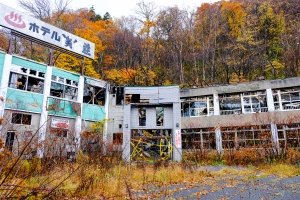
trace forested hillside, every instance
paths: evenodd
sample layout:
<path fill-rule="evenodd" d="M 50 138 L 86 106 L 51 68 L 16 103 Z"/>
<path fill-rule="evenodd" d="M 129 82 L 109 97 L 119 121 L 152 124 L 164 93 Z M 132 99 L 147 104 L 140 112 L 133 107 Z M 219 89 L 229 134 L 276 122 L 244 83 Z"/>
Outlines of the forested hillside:
<path fill-rule="evenodd" d="M 284 78 L 299 76 L 300 72 L 300 0 L 288 0 L 284 1 L 278 0 L 236 0 L 234 1 L 222 1 L 211 4 L 202 4 L 192 12 L 174 7 L 159 9 L 152 3 L 141 2 L 136 5 L 136 15 L 114 19 L 107 13 L 103 16 L 96 14 L 94 8 L 75 10 L 69 10 L 64 1 L 59 1 L 63 6 L 52 9 L 48 8 L 36 13 L 32 10 L 42 5 L 34 4 L 39 1 L 33 1 L 32 7 L 25 8 L 41 19 L 89 40 L 96 44 L 96 54 L 94 60 L 85 59 L 85 67 L 83 71 L 87 75 L 107 80 L 117 84 L 138 85 L 158 85 L 179 84 L 183 86 L 202 86 L 232 83 L 256 80 Z M 16 44 L 16 53 L 41 61 L 46 62 L 49 50 L 37 45 L 17 38 L 13 40 Z M 79 72 L 81 71 L 82 61 L 67 55 L 55 52 L 55 65 L 62 68 Z M 8 46 L 8 37 L 7 30 L 2 30 L 0 37 L 0 47 L 5 50 Z M 39 0 L 47 3 L 49 0 Z"/>

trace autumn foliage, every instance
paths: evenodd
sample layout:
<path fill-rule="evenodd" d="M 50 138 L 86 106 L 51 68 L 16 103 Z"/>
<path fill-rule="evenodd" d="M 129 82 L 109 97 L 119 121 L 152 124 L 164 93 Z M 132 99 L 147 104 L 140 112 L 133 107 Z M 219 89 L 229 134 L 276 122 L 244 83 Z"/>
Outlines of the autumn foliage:
<path fill-rule="evenodd" d="M 131 16 L 112 19 L 107 12 L 104 16 L 96 13 L 94 8 L 83 8 L 75 11 L 66 9 L 61 12 L 54 12 L 44 20 L 52 24 L 95 43 L 95 60 L 77 58 L 58 52 L 54 52 L 54 65 L 64 69 L 81 73 L 85 75 L 110 81 L 115 84 L 136 85 L 155 85 L 178 84 L 182 86 L 205 86 L 213 84 L 234 83 L 257 80 L 284 78 L 298 76 L 300 72 L 299 29 L 299 2 L 295 0 L 290 0 L 285 3 L 278 0 L 270 1 L 266 0 L 260 1 L 250 1 L 232 0 L 201 4 L 194 12 L 176 7 L 166 7 L 159 10 L 153 3 L 141 2 L 137 4 L 136 16 Z M 19 38 L 13 38 L 12 45 L 15 53 L 42 62 L 48 62 L 49 49 Z M 0 39 L 0 48 L 8 50 L 8 34 L 1 30 Z"/>

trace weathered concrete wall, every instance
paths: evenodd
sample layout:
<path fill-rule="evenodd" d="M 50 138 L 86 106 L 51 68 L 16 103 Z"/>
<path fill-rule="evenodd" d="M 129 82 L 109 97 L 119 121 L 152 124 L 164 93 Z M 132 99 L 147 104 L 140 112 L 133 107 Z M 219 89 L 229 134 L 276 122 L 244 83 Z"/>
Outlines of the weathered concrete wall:
<path fill-rule="evenodd" d="M 5 144 L 7 133 L 9 131 L 15 132 L 15 136 L 13 146 L 13 153 L 17 155 L 22 149 L 24 145 L 28 143 L 32 136 L 34 139 L 31 143 L 30 148 L 28 148 L 28 151 L 32 151 L 36 150 L 37 140 L 38 135 L 37 130 L 38 132 L 39 126 L 40 114 L 38 114 L 23 112 L 9 110 L 5 110 L 4 116 L 3 127 L 3 128 L 0 134 L 2 140 Z M 19 124 L 15 124 L 11 123 L 12 115 L 12 113 L 17 113 L 15 112 L 20 113 L 27 114 L 31 115 L 31 124 L 29 125 Z"/>
<path fill-rule="evenodd" d="M 108 98 L 109 100 L 108 111 L 107 132 L 105 140 L 106 140 L 107 145 L 109 145 L 113 143 L 113 133 L 122 133 L 123 131 L 123 125 L 124 109 L 123 105 L 116 105 L 116 99 L 115 95 L 111 94 L 110 93 Z"/>
<path fill-rule="evenodd" d="M 45 152 L 44 156 L 48 157 L 53 156 L 66 156 L 68 150 L 71 145 L 73 149 L 74 147 L 75 149 L 75 119 L 67 118 L 52 116 L 48 116 L 47 121 L 47 129 L 46 138 L 44 142 L 45 149 L 44 152 Z M 65 119 L 69 120 L 69 127 L 67 137 L 60 137 L 55 134 L 51 133 L 50 132 L 51 126 L 51 122 L 52 118 L 59 119 Z"/>
<path fill-rule="evenodd" d="M 300 112 L 296 110 L 297 111 L 280 111 L 261 113 L 246 114 L 234 115 L 221 115 L 217 116 L 197 117 L 182 117 L 181 120 L 182 125 L 181 129 L 191 128 L 195 128 L 218 127 L 223 127 L 238 126 L 261 125 L 274 123 L 279 124 L 300 123 Z"/>
<path fill-rule="evenodd" d="M 164 107 L 164 119 L 163 126 L 157 126 L 156 123 L 156 107 L 159 107 L 159 105 L 151 107 L 146 107 L 146 126 L 139 126 L 139 119 L 138 108 L 136 107 L 132 107 L 131 114 L 131 128 L 134 129 L 172 129 L 173 127 L 173 109 L 172 105 L 169 105 L 169 107 Z"/>

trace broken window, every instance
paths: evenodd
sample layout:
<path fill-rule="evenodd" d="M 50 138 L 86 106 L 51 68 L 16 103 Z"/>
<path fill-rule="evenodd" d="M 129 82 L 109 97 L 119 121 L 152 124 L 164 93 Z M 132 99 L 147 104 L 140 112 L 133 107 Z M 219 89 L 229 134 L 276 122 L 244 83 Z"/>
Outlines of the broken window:
<path fill-rule="evenodd" d="M 281 148 L 287 148 L 285 147 L 294 148 L 300 148 L 300 124 L 280 124 L 282 125 L 277 125 L 278 135 L 279 143 Z"/>
<path fill-rule="evenodd" d="M 32 125 L 31 124 L 31 122 L 32 116 L 28 114 L 18 113 L 12 113 L 11 123 L 16 124 Z"/>
<path fill-rule="evenodd" d="M 251 92 L 243 93 L 243 100 L 244 112 L 247 113 L 267 112 L 268 110 L 266 92 L 264 91 L 260 91 L 256 92 Z"/>
<path fill-rule="evenodd" d="M 223 149 L 231 149 L 235 148 L 236 144 L 235 146 L 236 130 L 233 126 L 233 128 L 229 127 L 230 128 L 221 128 L 222 144 Z"/>
<path fill-rule="evenodd" d="M 164 118 L 164 108 L 162 107 L 156 107 L 156 125 L 159 126 L 163 126 Z"/>
<path fill-rule="evenodd" d="M 295 87 L 293 88 L 289 88 L 277 90 L 273 90 L 273 96 L 275 108 L 276 110 L 280 109 L 281 105 L 283 110 L 291 110 L 300 109 L 300 87 Z"/>
<path fill-rule="evenodd" d="M 182 114 L 182 116 L 186 117 L 193 116 L 207 116 L 212 115 L 214 114 L 213 97 L 214 96 L 208 96 L 206 97 L 199 97 L 185 98 L 181 104 Z"/>
<path fill-rule="evenodd" d="M 122 145 L 123 141 L 123 133 L 113 133 L 113 144 L 116 145 Z"/>
<path fill-rule="evenodd" d="M 102 106 L 105 105 L 105 92 L 106 92 L 105 88 L 102 88 L 94 86 L 87 84 L 85 84 L 84 89 L 84 94 L 83 101 L 84 103 L 100 105 Z"/>
<path fill-rule="evenodd" d="M 12 151 L 15 137 L 15 132 L 11 131 L 8 131 L 6 136 L 5 147 L 10 151 Z"/>
<path fill-rule="evenodd" d="M 62 98 L 63 98 L 64 85 L 62 84 L 57 83 L 55 82 L 51 82 L 50 95 L 51 96 Z"/>
<path fill-rule="evenodd" d="M 221 115 L 239 114 L 243 113 L 242 112 L 241 102 L 241 98 L 239 94 L 227 94 L 223 95 L 220 95 L 219 97 L 220 107 L 220 111 Z"/>
<path fill-rule="evenodd" d="M 116 99 L 116 105 L 123 105 L 124 103 L 124 87 L 120 87 L 114 86 L 116 87 L 112 87 L 112 94 L 114 94 Z"/>
<path fill-rule="evenodd" d="M 270 126 L 265 126 L 261 125 L 263 126 L 253 126 L 237 127 L 237 131 L 236 129 L 237 135 L 237 139 L 236 137 L 238 148 L 255 148 L 270 147 L 271 143 L 271 131 Z"/>
<path fill-rule="evenodd" d="M 183 129 L 182 132 L 182 148 L 185 149 L 203 149 L 201 138 L 201 134 L 200 129 Z"/>
<path fill-rule="evenodd" d="M 34 77 L 28 77 L 28 86 L 27 84 L 28 89 L 27 90 L 32 92 L 39 93 L 43 93 L 44 83 L 44 81 L 40 79 L 38 79 Z"/>
<path fill-rule="evenodd" d="M 30 73 L 30 75 L 26 74 L 21 74 L 13 72 L 10 72 L 9 83 L 9 87 L 17 89 L 29 91 L 37 93 L 43 93 L 44 83 L 44 79 L 43 79 L 40 77 L 38 77 L 36 70 L 35 73 Z M 31 69 L 30 71 L 32 71 Z"/>
<path fill-rule="evenodd" d="M 125 97 L 125 102 L 126 104 L 133 103 L 140 103 L 140 94 L 126 94 Z"/>
<path fill-rule="evenodd" d="M 68 99 L 69 100 L 77 100 L 78 90 L 78 86 L 77 88 L 78 83 L 79 82 L 67 79 L 52 75 L 52 80 L 50 90 L 50 96 L 51 96 Z"/>
<path fill-rule="evenodd" d="M 183 129 L 182 132 L 182 148 L 185 149 L 196 149 L 211 150 L 216 149 L 215 132 L 214 128 L 205 128 L 201 129 Z"/>
<path fill-rule="evenodd" d="M 216 143 L 215 132 L 214 128 L 204 128 L 206 129 L 201 129 L 202 138 L 203 148 L 204 149 L 205 149 L 209 150 L 216 149 Z"/>
<path fill-rule="evenodd" d="M 139 126 L 146 126 L 146 107 L 140 107 L 138 108 L 139 120 Z"/>

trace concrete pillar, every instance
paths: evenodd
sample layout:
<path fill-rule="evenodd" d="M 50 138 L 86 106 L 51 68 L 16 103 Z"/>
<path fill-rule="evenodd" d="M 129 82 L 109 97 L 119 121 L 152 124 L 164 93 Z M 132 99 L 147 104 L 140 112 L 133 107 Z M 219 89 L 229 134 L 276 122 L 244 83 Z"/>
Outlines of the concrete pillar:
<path fill-rule="evenodd" d="M 273 147 L 277 149 L 279 149 L 279 143 L 278 134 L 277 125 L 275 123 L 271 123 L 271 127 L 272 139 Z"/>
<path fill-rule="evenodd" d="M 242 114 L 246 113 L 245 112 L 244 105 L 243 97 L 243 95 L 241 92 L 240 96 L 241 100 L 241 104 Z M 250 100 L 251 102 L 251 99 Z"/>
<path fill-rule="evenodd" d="M 283 108 L 282 103 L 281 94 L 280 90 L 277 90 L 278 100 L 279 104 L 279 108 L 282 112 Z"/>
<path fill-rule="evenodd" d="M 131 106 L 129 103 L 128 105 L 124 105 L 124 112 L 123 129 L 123 134 L 122 155 L 123 160 L 127 162 L 130 162 L 131 148 L 131 112 Z"/>
<path fill-rule="evenodd" d="M 207 108 L 207 116 L 210 116 L 210 100 L 207 96 L 206 100 Z"/>
<path fill-rule="evenodd" d="M 216 150 L 219 152 L 217 153 L 222 153 L 223 150 L 222 145 L 222 137 L 220 127 L 216 127 L 218 128 L 215 128 L 215 132 L 216 144 Z"/>
<path fill-rule="evenodd" d="M 105 108 L 104 107 L 105 111 L 105 117 L 104 121 L 105 119 L 103 134 L 103 140 L 105 147 L 104 145 L 104 150 L 105 154 L 107 152 L 107 148 L 109 144 L 108 133 L 108 120 L 109 114 L 108 116 L 109 108 L 109 90 L 110 92 L 109 87 L 111 85 L 107 84 L 105 90 L 106 90 L 105 97 L 105 106 L 104 104 Z"/>
<path fill-rule="evenodd" d="M 268 112 L 272 112 L 276 110 L 275 109 L 273 97 L 272 89 L 268 89 L 266 90 L 267 100 Z"/>
<path fill-rule="evenodd" d="M 80 115 L 78 115 L 76 116 L 75 127 L 75 135 L 76 147 L 76 151 L 78 151 L 80 147 L 81 134 L 82 122 L 82 117 L 83 103 L 84 85 L 84 77 L 82 76 L 79 77 L 78 88 L 78 94 L 77 101 L 80 105 Z"/>
<path fill-rule="evenodd" d="M 181 106 L 180 102 L 176 102 L 178 103 L 173 103 L 173 128 L 172 132 L 173 153 L 173 161 L 181 161 L 182 159 L 182 148 L 181 129 Z"/>
<path fill-rule="evenodd" d="M 43 95 L 44 95 L 43 99 L 41 116 L 40 119 L 38 135 L 38 142 L 37 155 L 40 159 L 41 158 L 44 156 L 44 142 L 46 137 L 47 125 L 48 118 L 47 103 L 48 97 L 50 94 L 51 81 L 52 71 L 52 67 L 48 66 L 45 74 L 44 85 Z"/>
<path fill-rule="evenodd" d="M 0 103 L 0 118 L 3 118 L 5 110 L 5 104 L 7 92 L 8 84 L 9 80 L 10 68 L 12 61 L 12 55 L 8 54 L 5 54 L 3 67 L 2 70 L 2 77 L 0 77 L 0 98 L 1 96 Z M 2 127 L 0 124 L 0 132 L 1 134 Z"/>
<path fill-rule="evenodd" d="M 219 98 L 217 93 L 214 93 L 213 95 L 214 109 L 214 115 L 220 115 L 220 109 L 219 102 Z"/>

